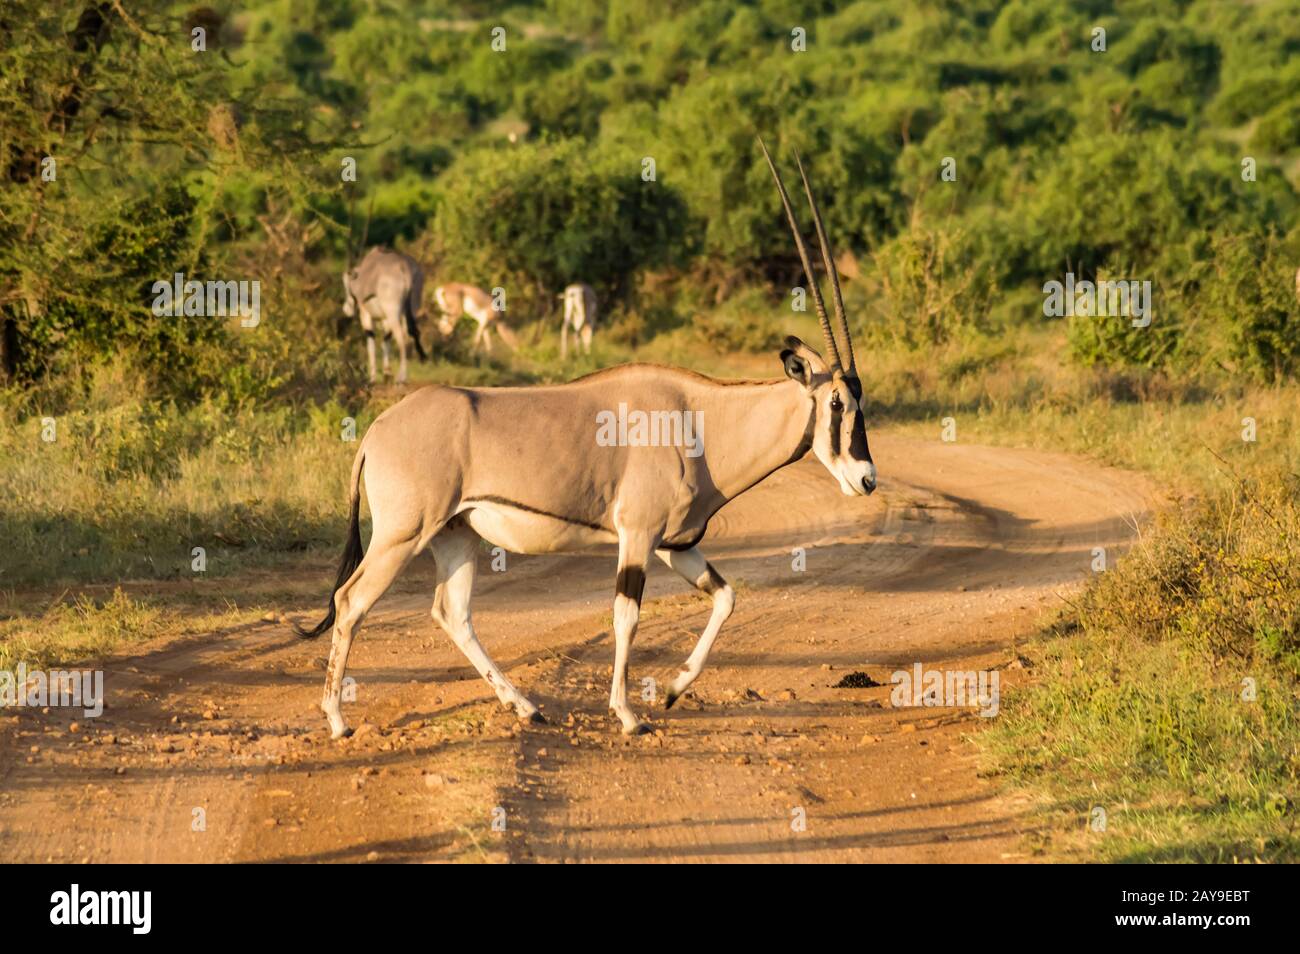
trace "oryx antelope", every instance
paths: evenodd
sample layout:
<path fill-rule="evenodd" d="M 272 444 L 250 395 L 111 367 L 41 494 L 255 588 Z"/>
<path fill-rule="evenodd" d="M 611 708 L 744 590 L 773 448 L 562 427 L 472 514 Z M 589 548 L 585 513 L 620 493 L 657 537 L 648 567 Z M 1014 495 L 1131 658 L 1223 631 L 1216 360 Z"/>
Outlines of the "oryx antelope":
<path fill-rule="evenodd" d="M 567 286 L 562 296 L 564 303 L 564 311 L 561 340 L 561 358 L 567 358 L 567 342 L 570 328 L 573 332 L 576 340 L 584 353 L 590 354 L 592 337 L 597 317 L 597 302 L 595 293 L 591 286 L 584 283 L 575 283 Z"/>
<path fill-rule="evenodd" d="M 467 315 L 478 323 L 473 339 L 473 347 L 481 347 L 486 353 L 491 351 L 491 334 L 494 329 L 512 349 L 517 348 L 517 341 L 512 331 L 505 323 L 503 311 L 498 311 L 491 296 L 478 287 L 462 283 L 452 283 L 439 286 L 435 289 L 434 296 L 441 313 L 438 326 L 445 339 L 452 334 L 458 321 Z"/>
<path fill-rule="evenodd" d="M 400 359 L 396 382 L 403 383 L 407 380 L 407 343 L 411 342 L 422 360 L 428 360 L 420 341 L 417 320 L 420 314 L 423 289 L 423 271 L 418 262 L 406 255 L 381 247 L 375 247 L 368 252 L 357 267 L 346 270 L 343 277 L 345 291 L 344 314 L 349 318 L 359 316 L 366 338 L 369 380 L 376 381 L 375 319 L 380 321 L 383 373 L 387 375 L 389 368 L 389 338 L 395 341 Z"/>
<path fill-rule="evenodd" d="M 518 553 L 541 554 L 616 542 L 618 550 L 614 605 L 615 656 L 609 706 L 627 734 L 646 730 L 627 703 L 628 654 L 636 633 L 648 561 L 655 555 L 713 600 L 711 616 L 682 671 L 667 689 L 668 708 L 697 678 L 734 603 L 733 591 L 697 548 L 710 520 L 725 503 L 812 450 L 847 495 L 868 495 L 876 488 L 876 471 L 869 452 L 859 379 L 831 250 L 803 168 L 799 167 L 832 289 L 841 350 L 817 285 L 810 256 L 776 167 L 764 147 L 817 310 L 827 350 L 826 358 L 793 336 L 780 355 L 786 377 L 768 381 L 720 382 L 683 369 L 634 364 L 598 372 L 559 387 L 430 387 L 409 395 L 374 421 L 361 443 L 350 474 L 350 530 L 326 617 L 303 637 L 333 632 L 322 707 L 335 739 L 349 733 L 339 705 L 349 651 L 363 618 L 413 557 L 427 548 L 437 565 L 431 613 L 499 697 L 522 718 L 543 722 L 536 706 L 517 689 L 483 649 L 473 627 L 470 605 L 480 539 Z M 363 468 L 374 522 L 370 547 L 364 554 L 358 525 Z M 674 445 L 672 423 L 690 415 L 702 440 L 694 450 Z M 645 440 L 644 418 L 659 414 L 659 440 Z M 614 410 L 628 424 L 617 440 L 608 440 Z"/>

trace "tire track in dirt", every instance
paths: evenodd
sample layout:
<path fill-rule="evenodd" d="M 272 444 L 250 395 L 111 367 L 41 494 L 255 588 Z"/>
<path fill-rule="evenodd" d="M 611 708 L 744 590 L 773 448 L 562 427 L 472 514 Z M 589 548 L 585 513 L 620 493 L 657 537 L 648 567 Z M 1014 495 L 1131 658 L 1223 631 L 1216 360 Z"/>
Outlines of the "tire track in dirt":
<path fill-rule="evenodd" d="M 0 847 L 14 860 L 96 860 L 928 861 L 1016 859 L 1027 822 L 980 772 L 968 736 L 982 721 L 969 709 L 894 709 L 886 687 L 833 689 L 849 670 L 867 671 L 878 683 L 914 663 L 960 669 L 1004 668 L 1060 592 L 1086 577 L 1095 545 L 1117 553 L 1148 506 L 1149 490 L 1141 479 L 1060 454 L 926 442 L 875 433 L 882 488 L 873 498 L 845 498 L 815 460 L 783 470 L 719 513 L 702 548 L 738 590 L 737 607 L 702 678 L 671 712 L 638 700 L 657 730 L 649 737 L 623 738 L 605 714 L 611 661 L 612 552 L 509 559 L 504 574 L 481 565 L 474 608 L 477 629 L 492 655 L 552 721 L 548 726 L 518 726 L 428 616 L 432 569 L 421 561 L 376 608 L 352 651 L 357 700 L 346 705 L 357 737 L 332 744 L 317 709 L 327 642 L 301 643 L 272 623 L 150 645 L 104 663 L 110 706 L 103 718 L 72 733 L 68 713 L 23 711 L 0 719 Z M 654 566 L 632 659 L 632 698 L 640 700 L 644 676 L 662 685 L 675 674 L 708 617 L 708 602 L 662 566 Z M 793 548 L 805 549 L 806 570 L 792 569 Z M 205 810 L 206 830 L 192 830 L 195 807 Z"/>

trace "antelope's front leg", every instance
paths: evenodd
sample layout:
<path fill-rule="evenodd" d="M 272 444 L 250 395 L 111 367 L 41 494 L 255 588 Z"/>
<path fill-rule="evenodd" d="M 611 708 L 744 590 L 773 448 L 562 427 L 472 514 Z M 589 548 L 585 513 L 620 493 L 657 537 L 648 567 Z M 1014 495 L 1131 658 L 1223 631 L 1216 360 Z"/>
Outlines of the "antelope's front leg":
<path fill-rule="evenodd" d="M 375 383 L 377 373 L 376 366 L 376 348 L 373 329 L 365 329 L 367 351 L 369 382 Z"/>
<path fill-rule="evenodd" d="M 649 725 L 640 721 L 628 705 L 626 688 L 630 648 L 638 626 L 640 606 L 645 586 L 645 567 L 651 547 L 633 548 L 625 538 L 620 540 L 620 555 L 613 615 L 615 639 L 615 657 L 609 707 L 620 720 L 623 734 L 641 734 L 649 731 Z"/>
<path fill-rule="evenodd" d="M 409 345 L 408 340 L 404 335 L 396 340 L 396 344 L 399 358 L 399 365 L 397 379 L 397 383 L 402 384 L 406 383 L 408 379 L 408 355 Z"/>

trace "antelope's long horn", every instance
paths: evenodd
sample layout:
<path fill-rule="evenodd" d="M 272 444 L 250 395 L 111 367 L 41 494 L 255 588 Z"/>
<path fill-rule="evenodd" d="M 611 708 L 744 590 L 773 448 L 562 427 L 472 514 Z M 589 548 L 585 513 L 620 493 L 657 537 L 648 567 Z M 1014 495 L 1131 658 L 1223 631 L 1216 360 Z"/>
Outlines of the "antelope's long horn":
<path fill-rule="evenodd" d="M 830 277 L 834 299 L 835 312 L 840 331 L 843 336 L 846 354 L 848 359 L 847 372 L 852 375 L 855 371 L 855 359 L 837 271 L 830 248 L 828 238 L 804 168 L 797 152 L 796 159 L 813 217 L 825 267 Z"/>
<path fill-rule="evenodd" d="M 807 246 L 799 229 L 787 192 L 777 169 L 763 140 L 759 136 L 759 143 L 777 186 L 787 218 L 791 228 L 806 277 L 812 293 L 819 320 L 827 345 L 830 364 L 832 371 L 841 368 L 840 356 L 821 294 L 816 280 Z"/>

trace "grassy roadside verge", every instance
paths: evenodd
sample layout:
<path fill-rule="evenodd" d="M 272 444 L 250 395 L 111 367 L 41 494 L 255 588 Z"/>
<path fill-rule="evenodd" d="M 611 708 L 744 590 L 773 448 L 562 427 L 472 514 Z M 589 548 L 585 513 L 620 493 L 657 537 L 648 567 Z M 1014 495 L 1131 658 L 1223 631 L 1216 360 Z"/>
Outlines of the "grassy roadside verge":
<path fill-rule="evenodd" d="M 995 770 L 1033 797 L 1046 824 L 1038 848 L 1065 858 L 1116 861 L 1294 861 L 1300 854 L 1296 811 L 1300 765 L 1300 709 L 1297 705 L 1297 678 L 1300 674 L 1300 514 L 1295 477 L 1258 476 L 1163 512 L 1129 554 L 1093 582 L 1042 638 L 1027 650 L 1036 678 L 1004 701 L 1001 719 L 980 739 Z"/>
<path fill-rule="evenodd" d="M 264 611 L 257 606 L 199 609 L 131 595 L 117 587 L 109 596 L 101 597 L 84 594 L 54 600 L 41 609 L 29 608 L 0 620 L 0 670 L 13 672 L 21 662 L 30 670 L 57 667 L 112 654 L 151 639 L 213 632 L 249 624 L 261 618 Z"/>

